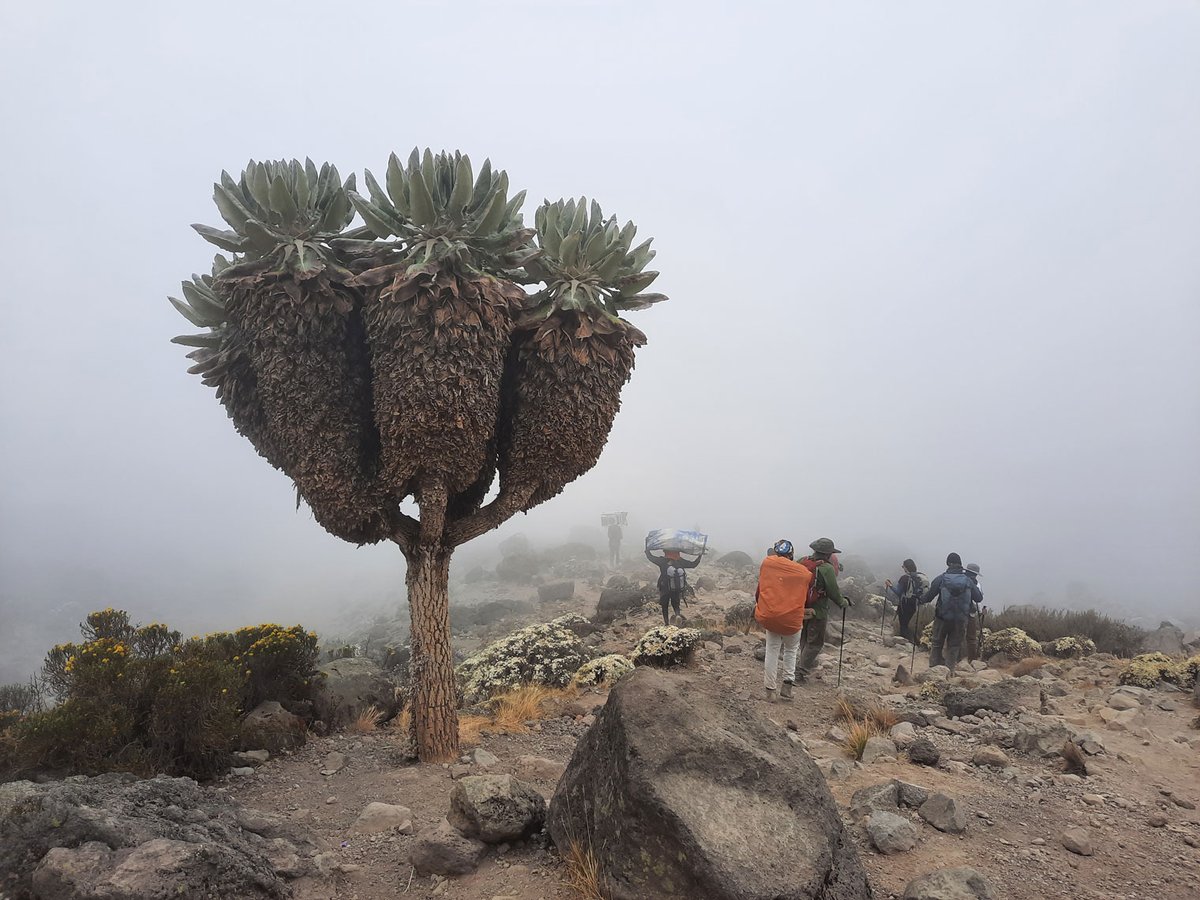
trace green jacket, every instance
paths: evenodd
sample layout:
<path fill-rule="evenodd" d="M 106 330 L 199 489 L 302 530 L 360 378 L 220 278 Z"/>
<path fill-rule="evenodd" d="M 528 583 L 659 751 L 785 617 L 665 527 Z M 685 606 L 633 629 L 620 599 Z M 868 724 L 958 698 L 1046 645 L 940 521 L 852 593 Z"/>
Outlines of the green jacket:
<path fill-rule="evenodd" d="M 836 571 L 828 560 L 821 560 L 815 572 L 817 598 L 810 607 L 814 612 L 814 618 L 823 619 L 828 618 L 829 601 L 831 600 L 843 609 L 849 606 L 848 601 L 843 597 L 837 584 Z"/>

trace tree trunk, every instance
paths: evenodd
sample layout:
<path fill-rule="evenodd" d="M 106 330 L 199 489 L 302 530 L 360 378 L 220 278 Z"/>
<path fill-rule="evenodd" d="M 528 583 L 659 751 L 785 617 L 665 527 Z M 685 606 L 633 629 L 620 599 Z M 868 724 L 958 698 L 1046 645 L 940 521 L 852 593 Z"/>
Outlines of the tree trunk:
<path fill-rule="evenodd" d="M 408 567 L 406 580 L 411 617 L 411 676 L 413 688 L 410 706 L 417 754 L 422 762 L 448 762 L 457 758 L 459 750 L 457 703 L 449 618 L 448 577 L 451 549 L 440 545 L 418 545 L 407 554 Z"/>

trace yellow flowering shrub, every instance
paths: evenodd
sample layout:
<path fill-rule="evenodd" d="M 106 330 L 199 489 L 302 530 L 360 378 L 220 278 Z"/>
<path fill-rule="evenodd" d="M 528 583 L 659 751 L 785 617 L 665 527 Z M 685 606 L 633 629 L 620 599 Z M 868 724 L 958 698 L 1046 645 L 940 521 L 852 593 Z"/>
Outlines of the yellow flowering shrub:
<path fill-rule="evenodd" d="M 40 769 L 89 773 L 117 769 L 145 774 L 163 772 L 207 778 L 226 770 L 241 714 L 266 699 L 286 702 L 310 697 L 316 685 L 317 635 L 298 626 L 261 625 L 185 640 L 165 624 L 134 625 L 125 611 L 110 608 L 90 614 L 81 625 L 82 641 L 52 647 L 43 666 L 42 683 L 58 703 L 48 710 L 0 708 L 1 769 L 33 771 Z M 0 686 L 0 702 L 8 695 Z"/>

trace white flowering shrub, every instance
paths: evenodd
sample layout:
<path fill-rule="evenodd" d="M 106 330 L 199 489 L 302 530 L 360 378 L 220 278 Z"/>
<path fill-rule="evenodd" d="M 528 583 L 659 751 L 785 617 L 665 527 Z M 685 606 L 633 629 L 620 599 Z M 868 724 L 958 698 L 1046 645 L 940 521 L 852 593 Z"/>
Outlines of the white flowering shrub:
<path fill-rule="evenodd" d="M 591 687 L 600 684 L 612 684 L 625 675 L 633 671 L 635 665 L 626 657 L 619 654 L 613 654 L 600 657 L 584 664 L 576 673 L 572 681 L 573 685 L 580 687 Z"/>
<path fill-rule="evenodd" d="M 1058 658 L 1078 658 L 1094 654 L 1097 648 L 1094 642 L 1086 637 L 1074 636 L 1067 636 L 1048 642 L 1042 647 L 1048 654 Z"/>
<path fill-rule="evenodd" d="M 455 671 L 465 704 L 470 705 L 484 701 L 495 695 L 525 684 L 537 684 L 559 687 L 566 686 L 590 654 L 577 636 L 566 628 L 554 623 L 541 623 L 524 628 L 494 642 L 462 663 Z"/>
<path fill-rule="evenodd" d="M 702 631 L 692 628 L 681 628 L 669 625 L 653 627 L 642 636 L 634 647 L 632 658 L 635 665 L 649 665 L 664 667 L 686 663 L 702 639 Z"/>
<path fill-rule="evenodd" d="M 987 658 L 999 653 L 1015 661 L 1041 655 L 1041 645 L 1030 637 L 1026 632 L 1018 628 L 1006 628 L 988 634 L 982 642 L 981 651 L 982 657 Z"/>

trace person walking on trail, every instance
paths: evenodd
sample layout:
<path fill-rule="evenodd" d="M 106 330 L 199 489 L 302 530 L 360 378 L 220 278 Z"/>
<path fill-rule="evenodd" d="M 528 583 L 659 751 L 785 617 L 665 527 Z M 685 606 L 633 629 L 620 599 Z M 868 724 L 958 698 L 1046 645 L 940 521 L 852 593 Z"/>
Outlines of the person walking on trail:
<path fill-rule="evenodd" d="M 951 552 L 946 559 L 947 571 L 933 579 L 932 583 L 921 599 L 922 604 L 931 602 L 936 599 L 929 666 L 946 665 L 952 676 L 959 661 L 972 603 L 978 604 L 983 600 L 980 590 L 964 569 L 959 554 Z"/>
<path fill-rule="evenodd" d="M 890 579 L 885 581 L 885 590 L 889 598 L 896 604 L 899 633 L 902 638 L 912 641 L 916 640 L 912 626 L 912 620 L 917 608 L 920 598 L 929 585 L 928 579 L 918 571 L 915 562 L 911 559 L 905 559 L 902 564 L 903 574 L 894 586 Z"/>
<path fill-rule="evenodd" d="M 664 622 L 664 626 L 670 624 L 669 608 L 673 608 L 675 617 L 681 616 L 681 601 L 687 586 L 686 570 L 697 566 L 702 559 L 703 550 L 692 560 L 684 559 L 679 551 L 665 550 L 662 556 L 655 556 L 648 548 L 645 552 L 646 558 L 660 569 L 657 583 Z"/>
<path fill-rule="evenodd" d="M 620 525 L 614 522 L 608 526 L 608 538 L 610 553 L 610 564 L 615 567 L 620 564 L 620 549 L 623 536 L 623 531 Z"/>
<path fill-rule="evenodd" d="M 966 644 L 966 658 L 970 663 L 979 658 L 980 652 L 981 630 L 982 590 L 978 585 L 981 574 L 980 566 L 976 563 L 970 563 L 965 567 L 965 572 L 979 590 L 981 599 L 978 603 L 972 602 L 971 610 L 967 625 L 965 638 Z"/>
<path fill-rule="evenodd" d="M 803 564 L 794 561 L 794 547 L 787 539 L 777 541 L 761 564 L 755 596 L 755 620 L 766 630 L 766 650 L 764 666 L 765 701 L 773 703 L 777 697 L 790 700 L 793 696 L 794 675 L 801 631 L 809 612 L 806 607 L 814 575 L 811 570 Z M 778 685 L 781 656 L 783 672 L 782 686 Z"/>
<path fill-rule="evenodd" d="M 815 669 L 817 658 L 825 643 L 827 632 L 827 619 L 830 601 L 844 610 L 852 604 L 843 596 L 837 583 L 837 573 L 830 559 L 831 555 L 841 553 L 830 538 L 820 538 L 809 545 L 812 553 L 799 561 L 814 574 L 807 606 L 813 614 L 804 621 L 801 633 L 799 656 L 795 677 L 795 683 L 804 683 Z"/>

